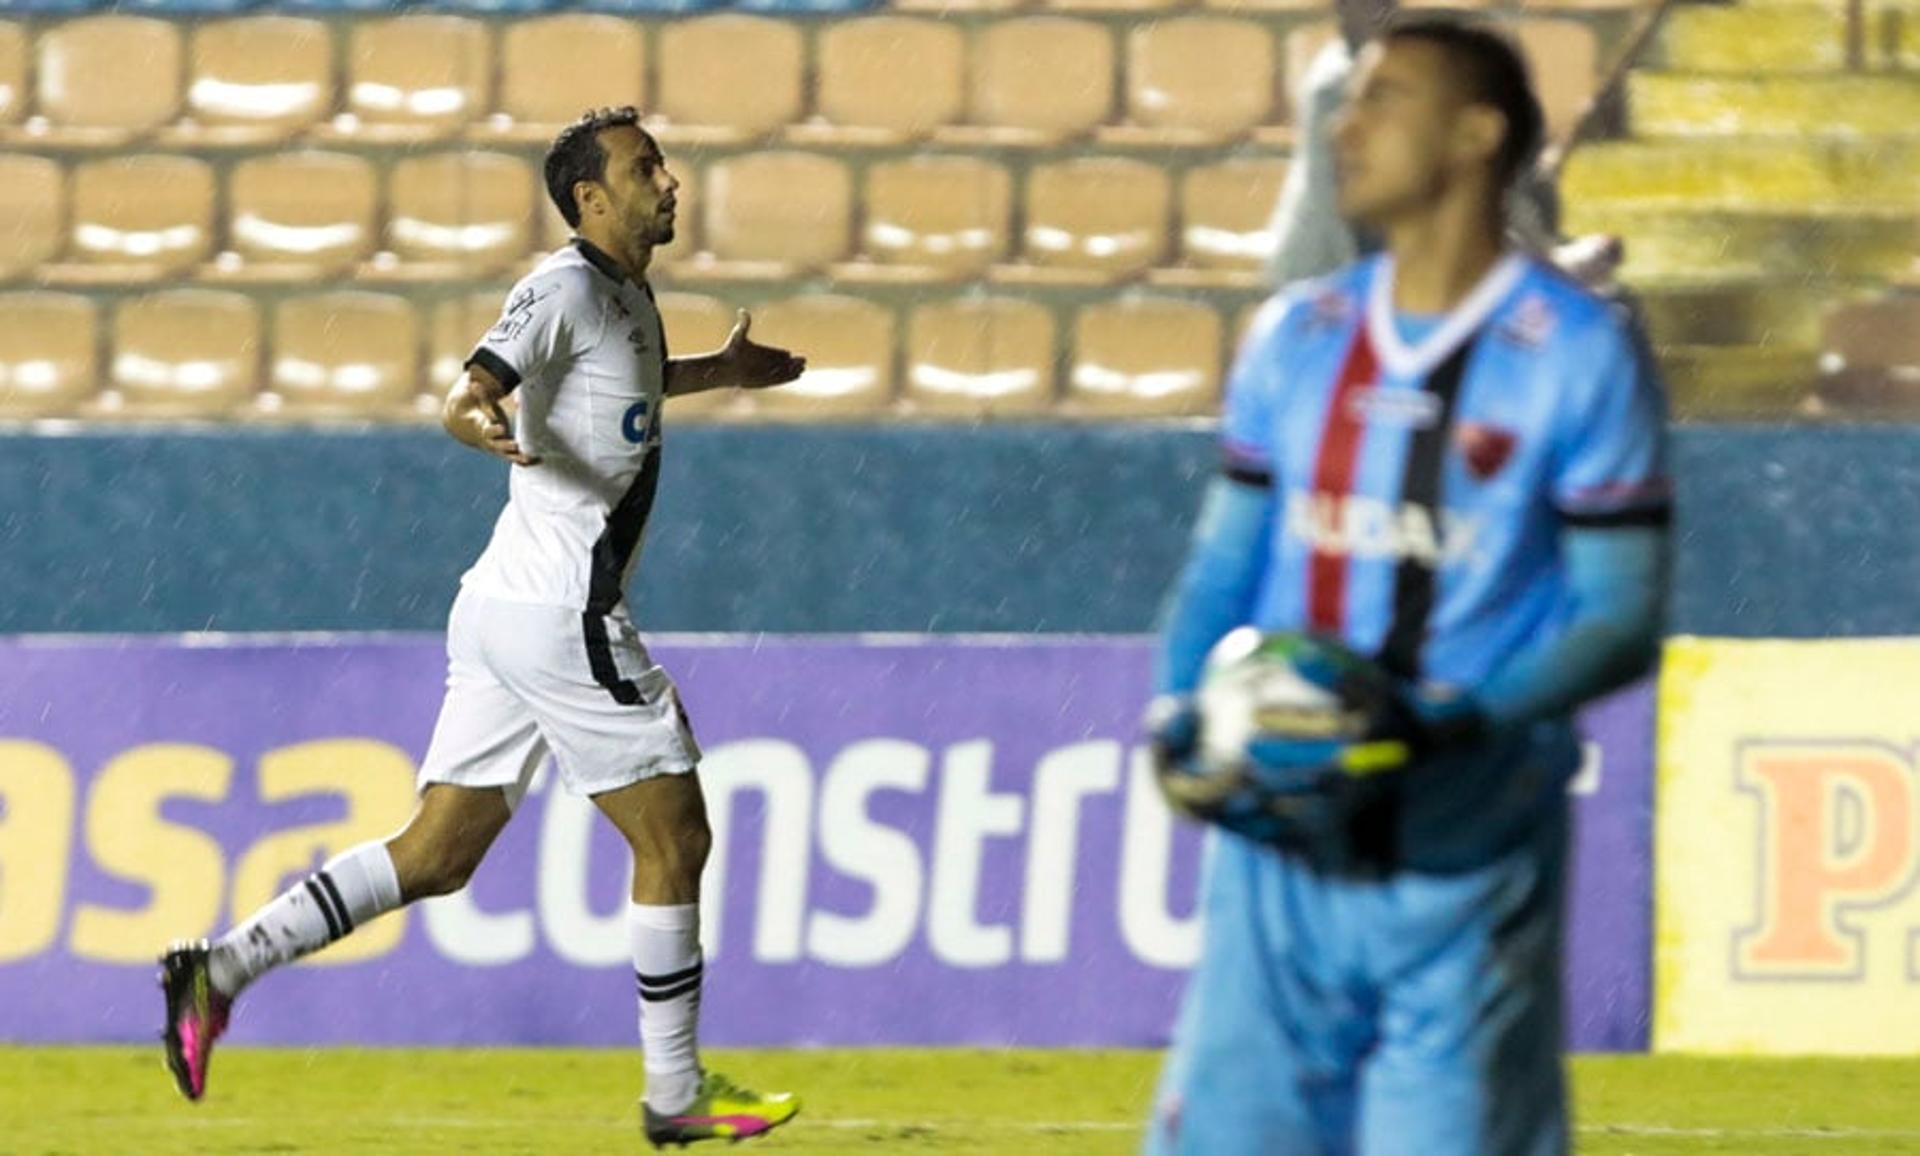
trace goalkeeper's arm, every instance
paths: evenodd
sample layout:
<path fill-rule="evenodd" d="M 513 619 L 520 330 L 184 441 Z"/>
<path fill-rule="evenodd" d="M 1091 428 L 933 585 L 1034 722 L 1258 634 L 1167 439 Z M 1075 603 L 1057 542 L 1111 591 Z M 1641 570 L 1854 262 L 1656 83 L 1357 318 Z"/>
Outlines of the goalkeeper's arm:
<path fill-rule="evenodd" d="M 1163 607 L 1158 625 L 1159 647 L 1154 674 L 1156 695 L 1189 695 L 1195 690 L 1209 650 L 1224 635 L 1252 618 L 1271 547 L 1274 494 L 1272 487 L 1224 478 L 1215 479 L 1206 495 L 1186 565 Z"/>

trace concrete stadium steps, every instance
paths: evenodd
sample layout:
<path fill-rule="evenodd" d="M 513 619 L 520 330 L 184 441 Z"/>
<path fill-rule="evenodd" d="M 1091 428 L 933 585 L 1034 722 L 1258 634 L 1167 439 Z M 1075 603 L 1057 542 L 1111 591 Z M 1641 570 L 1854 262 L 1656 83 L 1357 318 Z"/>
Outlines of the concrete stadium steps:
<path fill-rule="evenodd" d="M 1810 398 L 1817 371 L 1817 355 L 1811 351 L 1768 344 L 1727 346 L 1674 344 L 1655 347 L 1669 391 L 1674 416 L 1686 419 L 1733 419 L 1762 416 L 1776 416 L 1800 411 Z"/>
<path fill-rule="evenodd" d="M 1660 69 L 1742 74 L 1773 72 L 1797 73 L 1835 71 L 1845 68 L 1845 15 L 1841 5 L 1812 5 L 1801 2 L 1735 6 L 1681 6 L 1667 15 L 1645 66 Z"/>
<path fill-rule="evenodd" d="M 1821 320 L 1834 301 L 1870 293 L 1870 282 L 1840 283 L 1764 277 L 1760 278 L 1649 278 L 1633 283 L 1633 296 L 1652 342 L 1661 346 L 1712 346 L 1773 345 L 1812 353 L 1819 347 Z"/>
<path fill-rule="evenodd" d="M 1920 75 L 1860 74 L 1730 77 L 1709 73 L 1635 73 L 1629 80 L 1630 121 L 1638 138 L 1722 136 L 1743 137 L 1777 136 L 1920 137 Z"/>
<path fill-rule="evenodd" d="M 1562 199 L 1571 211 L 1583 206 L 1630 203 L 1683 209 L 1763 207 L 1776 211 L 1844 206 L 1853 211 L 1914 212 L 1920 204 L 1920 140 L 1909 138 L 1870 140 L 1819 138 L 1794 140 L 1708 138 L 1683 141 L 1633 141 L 1588 145 L 1573 154 L 1562 179 Z"/>
<path fill-rule="evenodd" d="M 1838 280 L 1886 281 L 1911 266 L 1920 243 L 1920 201 L 1903 212 L 1799 209 L 1726 209 L 1677 205 L 1611 204 L 1569 198 L 1565 224 L 1571 233 L 1610 232 L 1626 238 L 1626 259 L 1620 274 L 1630 285 L 1663 278 L 1744 278 L 1816 284 Z"/>

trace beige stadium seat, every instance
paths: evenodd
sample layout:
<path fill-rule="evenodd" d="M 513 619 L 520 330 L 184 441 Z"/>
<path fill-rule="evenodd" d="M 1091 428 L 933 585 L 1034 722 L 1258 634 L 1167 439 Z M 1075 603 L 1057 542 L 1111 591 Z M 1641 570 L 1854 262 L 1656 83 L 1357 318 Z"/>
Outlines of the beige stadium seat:
<path fill-rule="evenodd" d="M 277 15 L 211 21 L 194 29 L 189 55 L 185 120 L 163 131 L 162 140 L 183 147 L 251 146 L 287 140 L 312 127 L 332 112 L 336 98 L 333 39 L 325 23 Z"/>
<path fill-rule="evenodd" d="M 1265 284 L 1265 270 L 1276 243 L 1271 220 L 1288 167 L 1284 160 L 1231 159 L 1189 170 L 1181 180 L 1180 267 L 1153 270 L 1149 279 L 1166 286 L 1259 289 Z"/>
<path fill-rule="evenodd" d="M 159 292 L 124 302 L 116 311 L 113 328 L 110 382 L 112 389 L 95 412 L 101 416 L 218 417 L 230 414 L 255 397 L 259 389 L 263 346 L 258 304 L 243 293 L 190 289 Z"/>
<path fill-rule="evenodd" d="M 1056 335 L 1052 313 L 1039 303 L 1009 298 L 972 297 L 920 306 L 911 316 L 907 341 L 904 396 L 911 412 L 928 415 L 980 417 L 1035 414 L 1050 411 L 1054 402 Z"/>
<path fill-rule="evenodd" d="M 701 221 L 705 252 L 675 266 L 676 274 L 693 277 L 742 280 L 778 280 L 804 275 L 847 258 L 851 244 L 852 180 L 845 165 L 830 157 L 809 153 L 772 151 L 743 154 L 715 163 L 706 171 Z"/>
<path fill-rule="evenodd" d="M 965 107 L 965 41 L 962 29 L 947 21 L 883 14 L 825 27 L 820 34 L 816 63 L 815 118 L 790 130 L 789 137 L 797 143 L 833 145 L 891 145 L 923 139 L 936 129 L 961 120 Z"/>
<path fill-rule="evenodd" d="M 204 273 L 212 280 L 265 282 L 317 280 L 349 271 L 370 255 L 376 245 L 379 196 L 376 173 L 369 162 L 357 156 L 316 151 L 275 154 L 237 164 L 228 183 L 227 249 Z"/>
<path fill-rule="evenodd" d="M 180 273 L 202 263 L 212 250 L 215 182 L 211 168 L 202 161 L 182 156 L 140 155 L 89 162 L 76 167 L 71 177 L 65 261 L 41 267 L 42 280 L 61 285 L 102 285 L 150 282 Z"/>
<path fill-rule="evenodd" d="M 1004 14 L 1031 7 L 1037 0 L 892 0 L 886 7 L 892 11 L 906 13 L 923 13 L 944 18 L 984 14 Z"/>
<path fill-rule="evenodd" d="M 768 304 L 753 310 L 752 336 L 759 342 L 787 348 L 806 358 L 808 368 L 799 380 L 783 386 L 753 394 L 755 413 L 787 419 L 834 418 L 876 414 L 887 408 L 892 399 L 895 343 L 892 312 L 870 301 L 830 294 L 813 294 Z"/>
<path fill-rule="evenodd" d="M 0 420 L 73 415 L 98 388 L 96 307 L 85 297 L 60 293 L 20 292 L 0 295 Z"/>
<path fill-rule="evenodd" d="M 678 357 L 713 352 L 724 345 L 736 320 L 736 307 L 707 295 L 678 292 L 659 292 L 656 299 L 671 355 Z M 668 421 L 742 415 L 749 410 L 750 402 L 737 389 L 707 391 L 671 399 L 665 412 Z M 763 340 L 760 321 L 756 316 L 751 336 L 756 340 Z"/>
<path fill-rule="evenodd" d="M 345 63 L 347 86 L 344 113 L 318 131 L 325 138 L 399 143 L 445 138 L 490 110 L 495 61 L 488 29 L 477 21 L 446 15 L 409 15 L 391 18 L 356 21 L 350 25 Z"/>
<path fill-rule="evenodd" d="M 1112 33 L 1103 24 L 1059 15 L 1002 19 L 981 27 L 973 46 L 969 74 L 968 123 L 939 129 L 936 139 L 967 146 L 1049 146 L 1084 135 L 1112 118 L 1116 65 Z"/>
<path fill-rule="evenodd" d="M 467 359 L 487 331 L 500 320 L 510 287 L 502 287 L 466 292 L 434 307 L 430 326 L 427 375 L 422 392 L 443 394 L 464 370 Z"/>
<path fill-rule="evenodd" d="M 993 277 L 1009 283 L 1105 284 L 1129 279 L 1162 262 L 1169 248 L 1171 194 L 1163 168 L 1137 160 L 1093 157 L 1070 160 L 1035 168 L 1029 177 L 1022 265 L 998 266 Z"/>
<path fill-rule="evenodd" d="M 646 79 L 645 34 L 638 22 L 608 15 L 568 13 L 518 21 L 505 27 L 500 54 L 500 89 L 497 113 L 472 129 L 473 138 L 544 145 L 588 108 L 645 106 Z"/>
<path fill-rule="evenodd" d="M 31 274 L 37 267 L 55 257 L 64 243 L 63 232 L 66 210 L 66 178 L 60 166 L 50 159 L 28 155 L 0 153 L 0 219 L 6 223 L 0 230 L 0 281 Z"/>
<path fill-rule="evenodd" d="M 420 384 L 420 336 L 415 312 L 405 299 L 381 294 L 348 291 L 295 298 L 282 302 L 275 311 L 269 381 L 272 394 L 263 399 L 262 412 L 268 415 L 350 417 L 380 419 L 411 415 Z"/>
<path fill-rule="evenodd" d="M 23 26 L 17 22 L 0 23 L 0 125 L 12 125 L 24 116 L 29 100 L 28 81 L 28 40 Z"/>
<path fill-rule="evenodd" d="M 1013 184 L 1007 170 L 992 160 L 957 156 L 928 156 L 878 164 L 869 170 L 864 201 L 863 262 L 835 267 L 835 279 L 878 281 L 950 281 L 975 279 L 1008 253 Z"/>
<path fill-rule="evenodd" d="M 1077 13 L 1111 13 L 1136 15 L 1143 19 L 1151 19 L 1167 11 L 1187 6 L 1192 0 L 1041 0 L 1042 6 L 1052 11 Z"/>
<path fill-rule="evenodd" d="M 183 52 L 180 33 L 174 23 L 142 17 L 111 15 L 77 19 L 52 26 L 40 35 L 36 73 L 37 115 L 4 139 L 63 147 L 88 148 L 122 148 L 174 120 L 179 114 Z"/>
<path fill-rule="evenodd" d="M 1819 397 L 1837 409 L 1891 412 L 1907 418 L 1920 416 L 1920 294 L 1897 294 L 1878 299 L 1839 306 L 1827 315 L 1823 323 Z"/>
<path fill-rule="evenodd" d="M 390 171 L 387 200 L 386 249 L 362 270 L 362 276 L 378 279 L 439 280 L 499 273 L 523 262 L 531 249 L 535 217 L 534 178 L 528 166 L 516 157 L 486 152 L 450 152 L 400 160 Z"/>
<path fill-rule="evenodd" d="M 1128 36 L 1127 124 L 1104 129 L 1099 136 L 1106 143 L 1152 145 L 1217 145 L 1243 138 L 1258 126 L 1283 119 L 1277 95 L 1280 62 L 1271 32 L 1257 21 L 1212 16 L 1136 23 Z"/>
<path fill-rule="evenodd" d="M 1549 140 L 1559 140 L 1570 130 L 1595 92 L 1599 65 L 1597 44 L 1593 29 L 1579 21 L 1562 19 L 1525 19 L 1514 25 L 1514 33 L 1527 59 L 1546 120 Z"/>
<path fill-rule="evenodd" d="M 669 22 L 661 27 L 657 60 L 658 88 L 650 129 L 663 144 L 738 143 L 760 140 L 803 119 L 805 58 L 802 34 L 795 22 L 754 15 L 727 13 Z"/>
<path fill-rule="evenodd" d="M 1222 322 L 1218 309 L 1210 305 L 1186 300 L 1141 297 L 1124 298 L 1083 308 L 1077 320 L 1068 392 L 1069 412 L 1087 416 L 1195 416 L 1215 413 L 1219 399 Z"/>

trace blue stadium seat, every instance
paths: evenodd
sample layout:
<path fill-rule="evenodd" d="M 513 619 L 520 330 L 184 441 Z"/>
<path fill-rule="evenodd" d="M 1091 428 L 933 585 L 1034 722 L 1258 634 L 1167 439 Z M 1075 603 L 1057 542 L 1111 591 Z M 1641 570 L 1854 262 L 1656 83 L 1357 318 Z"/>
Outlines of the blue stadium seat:
<path fill-rule="evenodd" d="M 584 0 L 572 7 L 585 11 L 633 15 L 662 15 L 695 13 L 718 10 L 729 6 L 725 0 Z"/>
<path fill-rule="evenodd" d="M 115 0 L 114 7 L 117 11 L 159 15 L 186 15 L 209 14 L 218 15 L 238 13 L 258 6 L 263 0 Z"/>
<path fill-rule="evenodd" d="M 884 6 L 877 0 L 736 0 L 733 7 L 740 10 L 780 15 L 800 16 L 811 15 L 830 15 L 868 11 Z"/>
<path fill-rule="evenodd" d="M 543 12 L 562 5 L 560 0 L 433 0 L 426 6 L 436 10 L 472 14 L 527 14 Z"/>
<path fill-rule="evenodd" d="M 273 6 L 276 11 L 291 13 L 322 13 L 333 12 L 398 14 L 414 9 L 414 4 L 399 4 L 391 0 L 275 0 Z"/>
<path fill-rule="evenodd" d="M 31 13 L 74 13 L 90 11 L 103 5 L 104 0 L 0 0 L 0 15 Z"/>

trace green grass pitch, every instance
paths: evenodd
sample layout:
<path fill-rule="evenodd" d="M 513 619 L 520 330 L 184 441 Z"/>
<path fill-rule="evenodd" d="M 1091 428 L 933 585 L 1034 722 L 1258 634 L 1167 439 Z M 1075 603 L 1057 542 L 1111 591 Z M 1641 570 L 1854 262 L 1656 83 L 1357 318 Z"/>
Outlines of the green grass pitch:
<path fill-rule="evenodd" d="M 646 1150 L 635 1129 L 636 1056 L 618 1051 L 514 1050 L 225 1050 L 216 1057 L 210 1098 L 197 1107 L 178 1100 L 153 1048 L 0 1048 L 0 1152 L 12 1156 L 212 1156 L 216 1154 L 436 1154 L 609 1153 Z M 1158 1060 L 1154 1054 L 1122 1051 L 824 1050 L 709 1052 L 708 1063 L 755 1087 L 799 1092 L 806 1108 L 790 1128 L 738 1151 L 754 1156 L 886 1153 L 1094 1155 L 1135 1152 Z M 1579 1152 L 1612 1156 L 1720 1153 L 1759 1156 L 1920 1153 L 1920 1061 L 1718 1060 L 1636 1056 L 1583 1058 L 1574 1062 Z"/>

